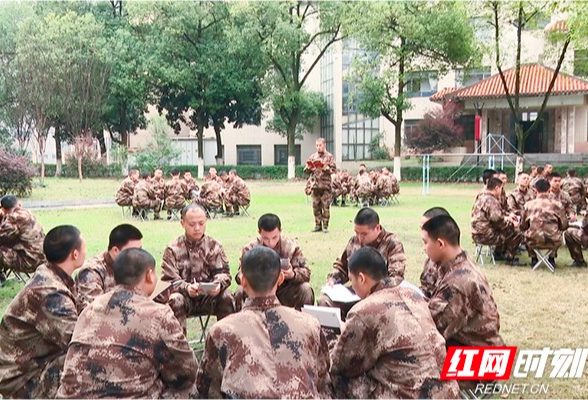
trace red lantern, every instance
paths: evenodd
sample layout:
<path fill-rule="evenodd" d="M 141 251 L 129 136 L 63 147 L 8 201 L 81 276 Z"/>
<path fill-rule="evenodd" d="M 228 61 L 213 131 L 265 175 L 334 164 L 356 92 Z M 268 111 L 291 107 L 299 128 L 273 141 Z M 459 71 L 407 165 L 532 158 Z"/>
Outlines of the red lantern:
<path fill-rule="evenodd" d="M 474 131 L 475 141 L 480 141 L 481 129 L 481 116 L 477 115 L 475 117 L 475 122 Z"/>

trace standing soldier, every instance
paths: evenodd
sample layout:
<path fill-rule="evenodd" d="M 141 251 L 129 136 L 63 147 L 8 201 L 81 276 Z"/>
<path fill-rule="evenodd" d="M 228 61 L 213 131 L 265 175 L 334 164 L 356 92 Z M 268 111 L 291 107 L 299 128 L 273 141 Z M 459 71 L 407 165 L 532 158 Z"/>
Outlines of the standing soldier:
<path fill-rule="evenodd" d="M 224 196 L 224 201 L 226 206 L 225 210 L 228 216 L 239 214 L 239 207 L 250 205 L 250 192 L 243 179 L 239 177 L 236 170 L 232 168 L 228 175 L 228 184 Z"/>
<path fill-rule="evenodd" d="M 133 198 L 134 192 L 134 188 L 139 179 L 139 171 L 136 169 L 129 170 L 127 178 L 124 179 L 116 194 L 116 201 L 117 205 L 121 206 L 131 206 Z"/>
<path fill-rule="evenodd" d="M 182 327 L 186 330 L 186 317 L 197 314 L 214 315 L 219 320 L 235 312 L 233 296 L 230 291 L 231 278 L 228 259 L 221 243 L 209 236 L 205 235 L 207 219 L 204 209 L 200 205 L 192 204 L 182 208 L 181 224 L 186 233 L 173 241 L 166 247 L 163 255 L 162 268 L 162 281 L 182 281 L 176 293 L 172 294 L 169 300 L 169 304 Z M 216 283 L 216 287 L 208 291 L 203 289 L 200 283 Z"/>
<path fill-rule="evenodd" d="M 115 288 L 110 292 L 100 296 L 82 312 L 75 326 L 66 358 L 57 398 L 99 398 L 103 397 L 126 398 L 194 398 L 196 374 L 198 363 L 184 335 L 181 327 L 168 306 L 156 303 L 148 297 L 155 291 L 157 280 L 154 258 L 144 250 L 135 248 L 122 251 L 114 263 Z"/>
<path fill-rule="evenodd" d="M 177 168 L 172 168 L 171 173 L 172 178 L 170 182 L 166 182 L 165 189 L 165 208 L 167 211 L 167 220 L 171 220 L 172 216 L 172 210 L 181 210 L 186 204 L 184 185 L 179 176 L 181 174 Z"/>
<path fill-rule="evenodd" d="M 586 205 L 586 189 L 583 182 L 577 175 L 575 169 L 568 169 L 566 179 L 563 180 L 562 189 L 565 192 L 570 196 L 574 209 L 575 213 L 578 214 Z"/>
<path fill-rule="evenodd" d="M 258 221 L 258 229 L 259 237 L 243 247 L 240 261 L 239 270 L 236 277 L 236 282 L 241 285 L 241 272 L 242 260 L 245 254 L 254 247 L 263 246 L 273 249 L 280 257 L 284 279 L 283 283 L 278 287 L 276 295 L 282 305 L 295 308 L 300 310 L 305 305 L 314 305 L 314 293 L 310 283 L 310 278 L 311 272 L 300 248 L 296 242 L 282 235 L 281 221 L 277 215 L 273 214 L 263 214 Z M 242 307 L 243 302 L 246 298 L 246 294 L 242 286 L 239 286 L 235 294 L 236 311 L 240 311 Z"/>
<path fill-rule="evenodd" d="M 185 200 L 190 201 L 197 197 L 197 192 L 199 191 L 199 187 L 197 182 L 192 176 L 190 170 L 185 170 L 182 182 L 183 183 Z"/>
<path fill-rule="evenodd" d="M 6 281 L 5 272 L 11 270 L 18 272 L 29 273 L 33 273 L 45 260 L 42 247 L 44 238 L 43 229 L 32 214 L 21 206 L 15 196 L 9 195 L 5 195 L 0 200 L 0 212 L 4 215 L 0 222 L 0 286 Z"/>
<path fill-rule="evenodd" d="M 160 202 L 161 206 L 163 206 L 165 199 L 165 181 L 163 177 L 163 171 L 159 168 L 154 171 L 153 179 L 152 177 L 151 181 L 151 185 L 153 189 L 155 196 Z"/>
<path fill-rule="evenodd" d="M 534 198 L 534 194 L 533 190 L 529 186 L 530 178 L 529 174 L 524 171 L 519 173 L 517 179 L 518 187 L 513 190 L 507 197 L 508 211 L 520 217 L 522 213 L 525 204 Z"/>
<path fill-rule="evenodd" d="M 560 174 L 556 172 L 551 172 L 546 178 L 549 183 L 550 187 L 550 198 L 553 200 L 559 201 L 563 206 L 567 217 L 570 222 L 575 222 L 577 218 L 572 201 L 569 195 L 565 191 L 561 190 L 562 184 L 562 178 Z"/>
<path fill-rule="evenodd" d="M 135 187 L 135 192 L 133 198 L 133 207 L 137 209 L 154 209 L 154 219 L 160 219 L 161 202 L 156 197 L 150 182 L 150 175 L 147 171 L 142 174 L 142 178 Z"/>
<path fill-rule="evenodd" d="M 311 155 L 308 159 L 303 173 L 310 174 L 310 179 L 313 179 L 312 193 L 313 209 L 315 220 L 315 227 L 313 232 L 328 232 L 328 228 L 330 216 L 331 192 L 331 176 L 336 170 L 336 165 L 333 156 L 326 149 L 326 142 L 324 138 L 320 138 L 316 140 L 315 145 L 317 152 Z"/>
<path fill-rule="evenodd" d="M 79 308 L 74 282 L 71 276 L 75 270 L 82 266 L 86 253 L 86 244 L 78 229 L 72 226 L 66 225 L 56 227 L 50 230 L 44 239 L 43 248 L 48 263 L 39 266 L 32 278 L 9 304 L 0 324 L 0 393 L 5 398 L 55 398 L 65 357 L 78 316 Z"/>
<path fill-rule="evenodd" d="M 280 304 L 275 292 L 283 279 L 278 253 L 268 248 L 259 246 L 246 253 L 242 260 L 242 285 L 248 296 L 242 311 L 232 315 L 214 325 L 208 334 L 201 366 L 197 380 L 199 394 L 203 398 L 276 398 L 307 399 L 331 398 L 329 370 L 330 361 L 327 343 L 316 318 Z"/>
<path fill-rule="evenodd" d="M 86 261 L 75 278 L 76 286 L 82 309 L 94 301 L 95 298 L 111 290 L 115 286 L 114 267 L 114 263 L 120 252 L 128 248 L 141 248 L 143 235 L 137 228 L 129 224 L 121 224 L 113 229 L 110 233 L 107 251 L 91 259 Z"/>

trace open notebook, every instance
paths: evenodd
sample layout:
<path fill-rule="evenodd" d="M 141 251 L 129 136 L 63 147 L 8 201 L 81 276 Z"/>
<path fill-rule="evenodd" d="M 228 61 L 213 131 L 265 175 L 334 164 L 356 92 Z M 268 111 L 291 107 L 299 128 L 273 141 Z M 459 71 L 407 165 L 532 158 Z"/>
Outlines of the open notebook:
<path fill-rule="evenodd" d="M 339 334 L 343 324 L 341 318 L 341 309 L 334 307 L 324 307 L 318 306 L 304 305 L 301 312 L 311 315 L 319 320 L 321 326 L 335 329 Z"/>

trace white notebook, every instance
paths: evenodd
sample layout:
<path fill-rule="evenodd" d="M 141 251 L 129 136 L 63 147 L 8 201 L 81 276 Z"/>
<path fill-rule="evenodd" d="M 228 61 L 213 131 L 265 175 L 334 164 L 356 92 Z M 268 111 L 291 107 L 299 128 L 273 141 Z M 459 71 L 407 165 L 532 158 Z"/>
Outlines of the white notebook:
<path fill-rule="evenodd" d="M 336 302 L 347 303 L 356 302 L 360 300 L 360 297 L 350 292 L 348 288 L 341 284 L 338 284 L 331 286 L 326 285 L 322 287 L 322 292 L 328 296 L 332 301 Z"/>
<path fill-rule="evenodd" d="M 342 327 L 341 314 L 341 310 L 338 308 L 304 305 L 301 312 L 311 315 L 316 318 L 317 318 L 321 325 L 321 326 L 330 328 L 341 329 Z"/>

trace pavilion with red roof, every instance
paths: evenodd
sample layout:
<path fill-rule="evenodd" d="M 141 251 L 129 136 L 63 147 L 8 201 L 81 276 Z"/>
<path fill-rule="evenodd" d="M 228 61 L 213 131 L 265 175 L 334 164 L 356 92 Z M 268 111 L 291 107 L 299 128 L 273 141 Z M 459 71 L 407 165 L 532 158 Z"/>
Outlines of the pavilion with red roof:
<path fill-rule="evenodd" d="M 559 153 L 563 154 L 588 153 L 588 81 L 560 72 L 557 77 L 541 121 L 530 135 L 525 143 L 525 153 Z M 440 90 L 429 98 L 433 102 L 441 103 L 452 101 L 461 104 L 465 115 L 472 115 L 481 109 L 481 124 L 480 129 L 482 143 L 488 133 L 505 136 L 511 143 L 516 144 L 514 125 L 503 84 L 499 74 L 495 74 L 483 80 L 463 88 L 448 88 Z M 520 109 L 525 128 L 529 127 L 536 118 L 554 73 L 553 69 L 537 64 L 526 64 L 520 66 Z M 515 68 L 503 71 L 509 92 L 513 97 L 515 85 Z M 473 141 L 466 145 L 473 151 Z"/>

